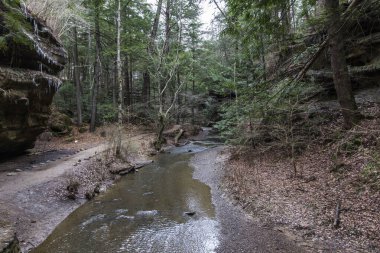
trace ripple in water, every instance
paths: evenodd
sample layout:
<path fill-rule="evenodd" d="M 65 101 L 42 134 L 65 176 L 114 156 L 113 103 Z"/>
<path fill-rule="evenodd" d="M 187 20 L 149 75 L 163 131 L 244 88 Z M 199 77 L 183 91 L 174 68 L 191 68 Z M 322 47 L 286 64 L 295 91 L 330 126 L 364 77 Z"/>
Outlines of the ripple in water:
<path fill-rule="evenodd" d="M 155 224 L 138 230 L 124 241 L 118 252 L 134 252 L 138 253 L 153 252 L 163 252 L 168 253 L 172 252 L 195 253 L 210 253 L 215 251 L 219 243 L 218 236 L 219 232 L 218 227 L 218 222 L 211 219 L 204 218 L 197 220 L 191 220 L 183 224 L 177 223 L 167 224 Z M 161 225 L 165 225 L 162 227 L 156 227 Z"/>

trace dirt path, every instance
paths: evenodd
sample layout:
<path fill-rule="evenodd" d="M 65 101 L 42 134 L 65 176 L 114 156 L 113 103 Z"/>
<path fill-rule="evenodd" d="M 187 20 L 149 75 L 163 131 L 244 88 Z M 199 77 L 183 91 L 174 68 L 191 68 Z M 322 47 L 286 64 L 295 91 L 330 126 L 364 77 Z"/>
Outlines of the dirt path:
<path fill-rule="evenodd" d="M 67 184 L 67 175 L 70 173 L 84 171 L 84 173 L 88 173 L 97 158 L 96 155 L 101 153 L 108 149 L 108 144 L 103 144 L 80 152 L 70 156 L 61 158 L 52 162 L 37 164 L 31 169 L 16 172 L 5 169 L 0 170 L 0 233 L 7 228 L 11 227 L 16 233 L 22 249 L 27 252 L 42 242 L 53 230 L 56 226 L 78 207 L 86 201 L 83 197 L 73 201 L 62 195 Z M 124 142 L 135 149 L 135 157 L 141 157 L 139 146 L 144 140 L 149 139 L 150 134 L 140 134 L 130 138 Z M 92 182 L 80 182 L 84 185 L 94 183 Z M 113 183 L 109 180 L 108 185 Z"/>
<path fill-rule="evenodd" d="M 67 157 L 59 159 L 56 161 L 46 164 L 39 165 L 33 170 L 17 172 L 11 176 L 9 172 L 4 172 L 0 173 L 0 202 L 3 196 L 11 195 L 35 185 L 41 184 L 49 181 L 55 178 L 60 176 L 68 170 L 72 168 L 79 160 L 86 161 L 97 153 L 100 153 L 106 150 L 107 145 L 103 144 L 102 145 L 86 150 L 80 152 L 74 155 Z"/>
<path fill-rule="evenodd" d="M 218 218 L 221 222 L 221 231 L 222 237 L 217 252 L 245 252 L 249 253 L 254 252 L 295 252 L 299 253 L 307 251 L 299 246 L 293 241 L 286 237 L 284 234 L 269 228 L 262 227 L 257 224 L 239 207 L 233 205 L 229 199 L 225 196 L 221 187 L 223 175 L 223 165 L 229 155 L 223 154 L 225 147 L 217 147 L 195 155 L 191 162 L 194 169 L 194 177 L 210 186 L 211 190 L 213 203 L 215 206 Z"/>

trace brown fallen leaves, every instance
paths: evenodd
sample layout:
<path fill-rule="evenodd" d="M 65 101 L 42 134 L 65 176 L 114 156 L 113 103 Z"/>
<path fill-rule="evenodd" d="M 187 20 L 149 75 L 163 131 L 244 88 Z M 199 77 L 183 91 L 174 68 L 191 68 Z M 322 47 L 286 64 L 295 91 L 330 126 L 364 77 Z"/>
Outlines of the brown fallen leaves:
<path fill-rule="evenodd" d="M 362 109 L 366 115 L 371 115 L 357 126 L 346 132 L 339 127 L 340 118 L 322 126 L 320 138 L 308 144 L 306 148 L 294 157 L 298 175 L 294 175 L 294 164 L 288 154 L 276 145 L 262 152 L 260 148 L 248 149 L 233 154 L 228 164 L 225 180 L 226 188 L 241 205 L 256 218 L 263 222 L 289 229 L 303 241 L 313 244 L 313 251 L 330 249 L 336 252 L 380 252 L 380 187 L 376 188 L 380 183 L 379 179 L 380 151 L 380 130 L 379 109 L 376 104 Z M 341 202 L 340 217 L 340 226 L 336 230 L 333 226 L 336 206 L 339 200 Z"/>

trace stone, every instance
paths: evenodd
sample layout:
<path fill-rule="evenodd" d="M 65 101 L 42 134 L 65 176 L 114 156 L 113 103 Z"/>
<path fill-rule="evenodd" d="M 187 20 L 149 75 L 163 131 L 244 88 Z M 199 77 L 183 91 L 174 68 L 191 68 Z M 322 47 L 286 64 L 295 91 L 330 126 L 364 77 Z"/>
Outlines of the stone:
<path fill-rule="evenodd" d="M 87 200 L 91 200 L 95 197 L 95 193 L 93 192 L 86 192 L 85 196 Z"/>
<path fill-rule="evenodd" d="M 80 127 L 78 130 L 79 133 L 83 133 L 87 132 L 88 129 L 85 127 Z"/>
<path fill-rule="evenodd" d="M 54 137 L 53 136 L 52 132 L 48 132 L 50 131 L 46 132 L 43 132 L 38 138 L 39 140 L 47 142 L 52 141 L 50 140 Z"/>
<path fill-rule="evenodd" d="M 21 247 L 20 249 L 19 241 L 14 232 L 14 228 L 10 226 L 6 225 L 0 223 L 0 252 L 3 253 L 21 253 Z"/>
<path fill-rule="evenodd" d="M 56 135 L 61 136 L 66 135 L 71 133 L 72 129 L 72 121 L 70 117 L 56 110 L 53 110 L 48 123 L 50 130 Z"/>
<path fill-rule="evenodd" d="M 0 36 L 5 42 L 0 51 L 0 155 L 19 153 L 33 147 L 38 136 L 45 131 L 51 112 L 51 105 L 54 95 L 63 82 L 55 76 L 63 69 L 67 59 L 67 54 L 63 47 L 44 22 L 35 17 L 27 10 L 19 5 L 19 1 L 3 0 L 0 4 Z M 3 18 L 7 15 L 12 17 L 13 23 Z"/>
<path fill-rule="evenodd" d="M 94 189 L 94 193 L 99 194 L 100 192 L 100 187 L 98 184 Z"/>

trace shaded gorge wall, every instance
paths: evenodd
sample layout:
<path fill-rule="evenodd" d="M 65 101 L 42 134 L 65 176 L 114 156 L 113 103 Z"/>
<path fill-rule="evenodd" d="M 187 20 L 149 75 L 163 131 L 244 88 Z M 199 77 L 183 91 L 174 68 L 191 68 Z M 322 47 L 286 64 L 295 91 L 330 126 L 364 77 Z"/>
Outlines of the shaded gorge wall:
<path fill-rule="evenodd" d="M 50 107 L 54 96 L 61 84 L 58 74 L 63 69 L 67 59 L 67 54 L 62 45 L 43 21 L 35 17 L 18 1 L 5 0 L 0 2 L 0 120 L 0 155 L 20 152 L 33 147 L 36 137 L 44 131 L 51 112 Z"/>

